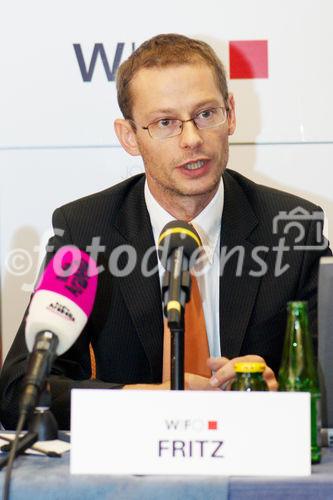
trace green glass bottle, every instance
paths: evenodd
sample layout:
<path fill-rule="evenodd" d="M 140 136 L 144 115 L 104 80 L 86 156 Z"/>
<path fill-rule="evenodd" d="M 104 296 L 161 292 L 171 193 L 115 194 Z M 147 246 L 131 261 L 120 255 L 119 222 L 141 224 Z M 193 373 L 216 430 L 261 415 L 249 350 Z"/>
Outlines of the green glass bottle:
<path fill-rule="evenodd" d="M 236 374 L 235 380 L 231 383 L 231 390 L 236 391 L 267 391 L 268 389 L 267 385 L 263 377 L 263 372 L 265 368 L 265 364 L 257 362 L 237 362 L 234 367 Z"/>
<path fill-rule="evenodd" d="M 279 372 L 279 391 L 299 391 L 310 392 L 311 400 L 311 457 L 312 463 L 317 463 L 321 461 L 320 433 L 321 423 L 319 382 L 308 319 L 308 309 L 307 302 L 296 301 L 298 302 L 289 302 L 287 307 L 288 313 L 286 333 L 284 343 L 281 366 Z"/>

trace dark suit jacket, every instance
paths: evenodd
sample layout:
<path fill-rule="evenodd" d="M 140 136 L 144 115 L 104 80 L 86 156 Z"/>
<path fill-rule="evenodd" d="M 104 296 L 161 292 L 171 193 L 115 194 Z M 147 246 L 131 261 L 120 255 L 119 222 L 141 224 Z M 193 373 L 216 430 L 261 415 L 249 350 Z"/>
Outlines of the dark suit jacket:
<path fill-rule="evenodd" d="M 108 270 L 100 274 L 94 310 L 83 332 L 70 350 L 55 361 L 50 379 L 52 392 L 52 408 L 61 428 L 69 428 L 70 388 L 97 387 L 111 388 L 133 383 L 160 383 L 162 374 L 163 325 L 160 287 L 158 273 L 148 278 L 142 275 L 140 265 L 147 248 L 154 246 L 152 229 L 144 198 L 144 175 L 138 175 L 106 190 L 71 203 L 56 210 L 53 217 L 54 228 L 65 230 L 63 236 L 54 236 L 49 243 L 56 248 L 71 242 L 84 250 L 92 243 L 92 238 L 100 236 L 100 244 L 105 246 L 105 251 L 99 255 L 98 264 L 107 269 L 110 253 L 120 245 L 133 245 L 137 252 L 137 265 L 131 274 L 125 277 L 113 276 Z M 308 300 L 313 334 L 316 335 L 317 272 L 320 255 L 330 254 L 329 250 L 302 251 L 292 249 L 299 230 L 292 228 L 284 234 L 285 223 L 278 224 L 278 234 L 273 234 L 273 218 L 282 210 L 289 212 L 299 206 L 311 213 L 321 209 L 300 198 L 256 184 L 235 172 L 227 170 L 224 175 L 225 196 L 221 232 L 221 256 L 235 249 L 226 261 L 220 280 L 220 334 L 222 355 L 231 358 L 246 354 L 259 354 L 276 373 L 279 368 L 286 318 L 286 303 L 290 300 Z M 25 371 L 28 352 L 25 344 L 23 321 L 4 364 L 0 381 L 2 423 L 8 428 L 14 428 L 17 417 L 19 387 Z M 281 266 L 288 265 L 288 270 L 279 276 L 273 275 L 278 253 L 276 248 L 281 238 L 291 250 L 283 253 Z M 315 244 L 316 222 L 307 218 L 303 223 L 304 228 L 303 245 Z M 91 372 L 88 343 L 93 344 L 97 366 L 97 380 L 90 380 Z M 158 263 L 155 250 L 151 255 L 149 264 L 152 268 Z M 268 268 L 264 276 L 260 277 L 256 275 L 265 262 Z M 120 267 L 127 263 L 125 252 L 119 258 Z M 241 273 L 236 271 L 242 254 L 244 258 Z"/>

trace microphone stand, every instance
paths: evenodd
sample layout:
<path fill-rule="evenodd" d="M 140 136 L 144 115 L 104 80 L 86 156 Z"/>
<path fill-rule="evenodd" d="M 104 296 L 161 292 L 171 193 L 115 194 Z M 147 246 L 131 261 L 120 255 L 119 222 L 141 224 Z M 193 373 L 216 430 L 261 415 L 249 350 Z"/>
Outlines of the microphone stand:
<path fill-rule="evenodd" d="M 171 390 L 184 390 L 184 327 L 183 325 L 178 328 L 170 328 L 171 336 L 171 376 L 170 386 Z"/>
<path fill-rule="evenodd" d="M 178 248 L 174 251 L 179 253 L 174 260 L 170 270 L 165 271 L 162 284 L 162 293 L 164 298 L 165 310 L 165 314 L 167 318 L 171 336 L 171 358 L 170 360 L 171 390 L 184 390 L 184 341 L 185 323 L 184 314 L 186 302 L 190 300 L 191 278 L 189 271 L 185 269 L 177 269 L 177 262 L 181 262 L 183 255 L 182 248 Z M 176 300 L 178 308 L 167 309 L 168 303 L 172 301 L 174 297 L 179 297 L 179 301 Z"/>
<path fill-rule="evenodd" d="M 23 454 L 27 449 L 32 447 L 38 441 L 44 441 L 58 439 L 58 427 L 55 418 L 49 408 L 50 408 L 51 398 L 48 384 L 46 382 L 44 389 L 41 394 L 38 405 L 35 409 L 28 422 L 28 432 L 21 437 L 20 436 L 15 455 L 15 459 L 19 454 Z M 9 458 L 9 454 L 0 460 L 0 471 L 7 463 Z M 37 448 L 36 451 L 41 451 L 49 456 L 56 457 L 61 456 L 57 453 L 51 452 L 45 452 Z M 12 444 L 12 440 L 9 444 L 2 447 L 2 451 L 9 451 Z"/>
<path fill-rule="evenodd" d="M 54 416 L 50 410 L 51 400 L 51 396 L 48 383 L 46 383 L 44 389 L 41 394 L 38 405 L 35 409 L 34 412 L 30 418 L 28 424 L 28 433 L 38 433 L 38 441 L 43 441 L 54 440 L 58 438 L 58 426 Z"/>

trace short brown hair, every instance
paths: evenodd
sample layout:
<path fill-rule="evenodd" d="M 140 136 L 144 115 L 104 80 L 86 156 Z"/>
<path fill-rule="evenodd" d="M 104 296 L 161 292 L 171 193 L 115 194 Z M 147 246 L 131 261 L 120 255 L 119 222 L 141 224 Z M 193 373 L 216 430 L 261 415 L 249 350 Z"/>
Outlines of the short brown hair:
<path fill-rule="evenodd" d="M 160 34 L 146 41 L 135 50 L 128 59 L 121 64 L 118 70 L 116 79 L 118 103 L 125 119 L 132 119 L 132 108 L 133 104 L 130 86 L 131 81 L 137 72 L 142 68 L 163 67 L 171 65 L 194 64 L 192 63 L 204 62 L 212 68 L 219 88 L 223 97 L 226 106 L 228 111 L 228 91 L 226 75 L 223 64 L 214 51 L 207 43 L 178 34 Z"/>

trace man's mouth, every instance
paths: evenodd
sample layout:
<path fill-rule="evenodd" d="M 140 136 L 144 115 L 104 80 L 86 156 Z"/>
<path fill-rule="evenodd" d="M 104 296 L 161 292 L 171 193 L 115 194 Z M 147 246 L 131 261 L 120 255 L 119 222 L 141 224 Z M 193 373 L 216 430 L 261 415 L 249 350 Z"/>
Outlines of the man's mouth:
<path fill-rule="evenodd" d="M 204 165 L 205 161 L 203 160 L 199 160 L 197 161 L 188 163 L 182 166 L 187 170 L 195 170 L 199 169 Z"/>

